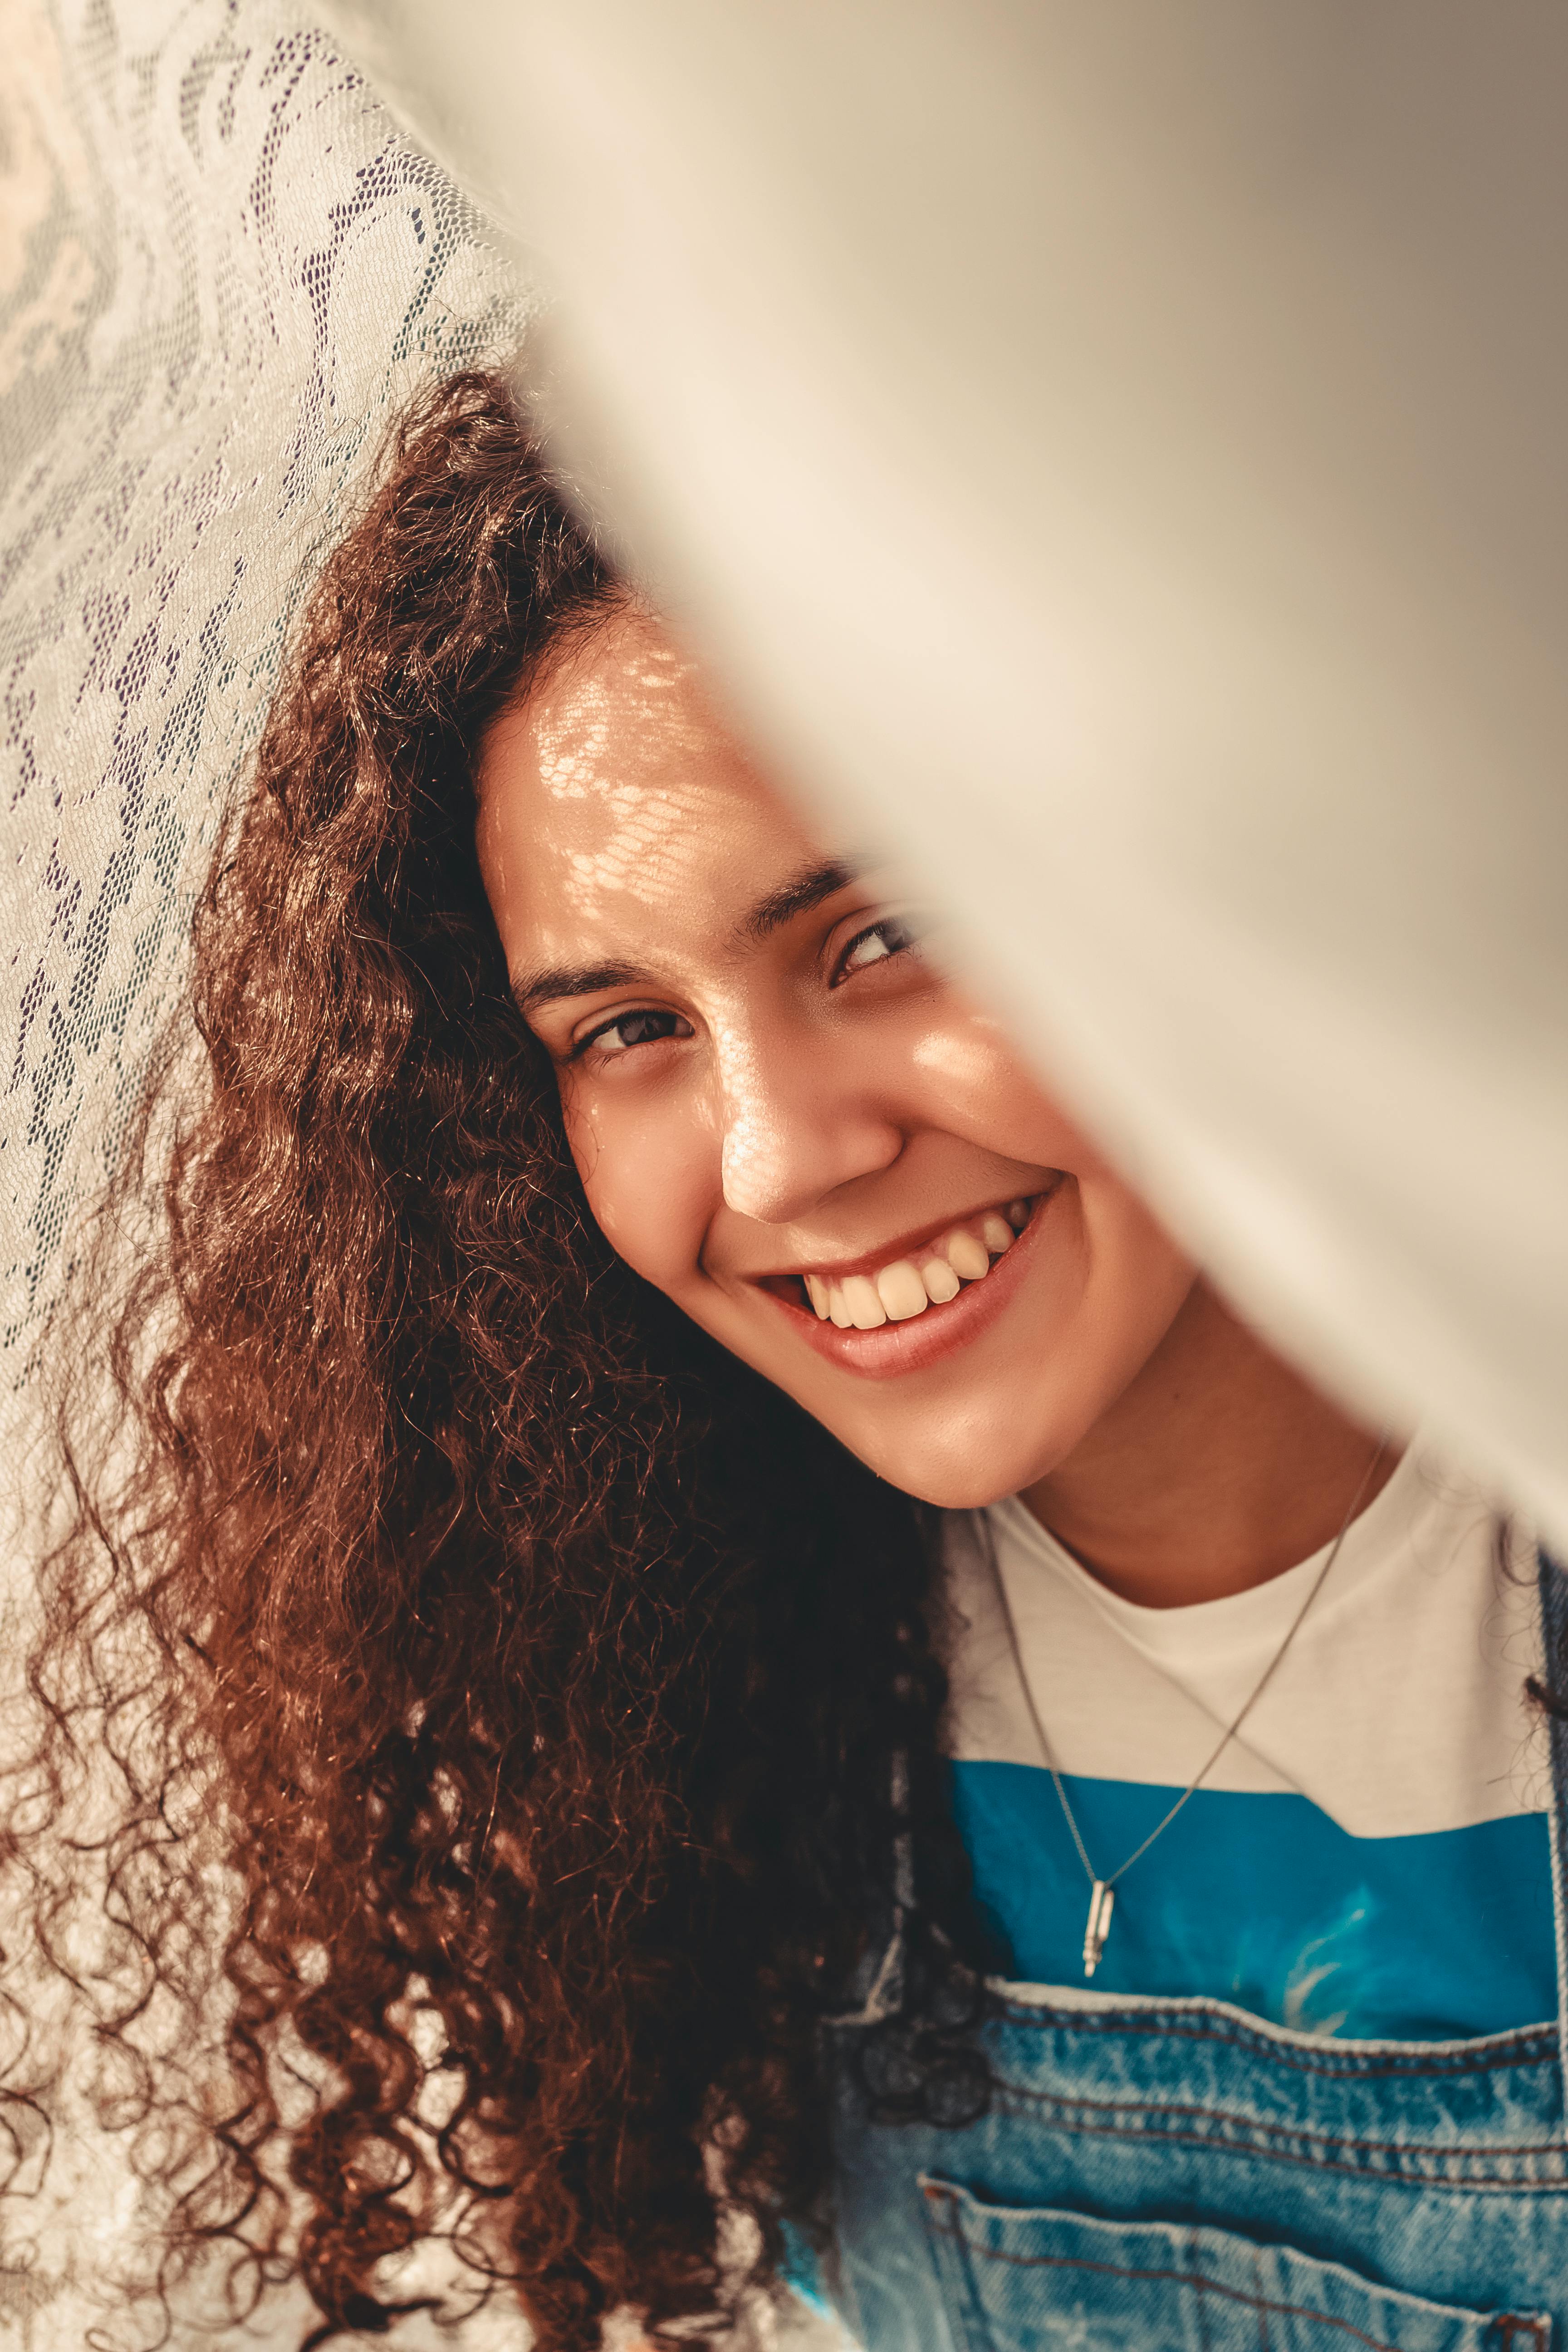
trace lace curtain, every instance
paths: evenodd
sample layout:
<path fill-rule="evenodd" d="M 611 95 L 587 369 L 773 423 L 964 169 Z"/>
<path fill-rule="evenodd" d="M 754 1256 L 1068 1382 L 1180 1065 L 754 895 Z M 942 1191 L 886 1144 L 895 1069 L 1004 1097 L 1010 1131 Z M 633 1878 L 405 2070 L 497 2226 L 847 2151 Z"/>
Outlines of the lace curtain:
<path fill-rule="evenodd" d="M 390 413 L 426 378 L 515 346 L 529 306 L 462 194 L 397 130 L 331 36 L 273 0 L 9 0 L 0 92 L 0 1266 L 7 1465 L 26 1465 L 35 1355 L 76 1207 L 90 1201 L 113 1159 L 153 1040 L 178 1008 L 188 918 L 219 817 L 255 743 L 291 613 L 358 487 Z M 0 2345 L 5 2352 L 74 2352 L 97 2326 L 114 2346 L 151 2341 L 152 2316 L 119 2295 L 134 2203 L 122 2148 L 62 2093 L 48 2175 L 30 2145 L 0 2216 Z M 448 2337 L 410 2322 L 398 2342 L 517 2343 L 516 2313 L 496 2310 Z M 299 2305 L 286 2295 L 233 2343 L 298 2343 Z M 13 1536 L 20 1587 L 30 1552 Z M 13 1492 L 24 1513 L 47 1496 Z"/>
<path fill-rule="evenodd" d="M 155 1030 L 175 1003 L 187 917 L 217 815 L 256 740 L 290 614 L 393 410 L 423 379 L 515 345 L 526 306 L 465 199 L 397 131 L 331 37 L 279 5 L 148 0 L 13 0 L 8 11 L 0 235 L 0 756 L 4 814 L 3 1103 L 4 1347 L 12 1383 L 26 1369 L 53 1287 L 68 1208 L 104 1174 Z"/>

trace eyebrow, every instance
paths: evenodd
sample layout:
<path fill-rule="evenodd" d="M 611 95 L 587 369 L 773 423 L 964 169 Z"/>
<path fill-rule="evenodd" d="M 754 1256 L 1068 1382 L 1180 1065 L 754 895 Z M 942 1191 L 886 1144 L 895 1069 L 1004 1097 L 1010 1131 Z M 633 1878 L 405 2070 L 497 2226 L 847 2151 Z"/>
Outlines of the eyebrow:
<path fill-rule="evenodd" d="M 734 926 L 733 937 L 742 944 L 758 945 L 792 919 L 820 904 L 856 879 L 857 867 L 841 861 L 830 859 L 806 868 L 758 900 Z M 513 999 L 525 1014 L 542 1003 L 589 995 L 609 989 L 647 985 L 650 978 L 646 969 L 622 959 L 591 964 L 553 966 L 519 974 L 512 982 Z"/>
<path fill-rule="evenodd" d="M 621 960 L 590 965 L 548 967 L 518 976 L 512 982 L 512 994 L 519 1008 L 525 1013 L 542 1003 L 591 994 L 606 989 L 638 985 L 648 977 L 642 967 Z"/>
<path fill-rule="evenodd" d="M 797 915 L 809 911 L 856 879 L 858 866 L 839 860 L 828 860 L 807 868 L 759 900 L 734 928 L 737 940 L 748 944 L 759 944 Z"/>

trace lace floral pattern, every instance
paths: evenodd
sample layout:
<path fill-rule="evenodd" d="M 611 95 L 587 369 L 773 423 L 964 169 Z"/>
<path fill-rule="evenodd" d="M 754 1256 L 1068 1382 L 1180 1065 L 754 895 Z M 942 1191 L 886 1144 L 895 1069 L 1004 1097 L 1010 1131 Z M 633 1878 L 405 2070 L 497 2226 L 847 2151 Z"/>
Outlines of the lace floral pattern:
<path fill-rule="evenodd" d="M 112 1161 L 154 1037 L 178 1013 L 188 919 L 221 812 L 245 773 L 296 605 L 359 486 L 390 413 L 429 376 L 515 346 L 529 306 L 462 194 L 398 130 L 331 37 L 272 0 L 12 0 L 0 86 L 0 1318 L 12 1596 L 25 1599 L 31 1546 L 17 1531 L 40 1498 L 25 1491 L 33 1369 L 67 1255 L 71 1214 L 92 1202 Z M 0 2160 L 0 2352 L 56 2352 L 149 2342 L 156 2316 L 121 2286 L 140 2267 L 124 2147 L 95 2128 L 92 2101 L 66 2084 Z M 242 2328 L 174 2314 L 174 2343 L 296 2345 L 309 2322 L 289 2293 Z M 497 2305 L 438 2340 L 475 2352 L 518 2340 L 516 2310 Z M 3 2063 L 30 2007 L 11 1954 L 5 1969 Z M 436 2342 L 429 2322 L 410 2322 L 397 2343 Z"/>
<path fill-rule="evenodd" d="M 393 409 L 426 377 L 514 344 L 526 306 L 472 209 L 440 171 L 407 143 L 331 37 L 268 0 L 19 0 L 8 12 L 0 224 L 0 808 L 3 812 L 0 1119 L 0 1340 L 13 1387 L 25 1373 L 56 1281 L 66 1219 L 105 1172 L 156 1030 L 175 1004 L 190 903 L 222 808 L 255 740 L 289 617 Z"/>

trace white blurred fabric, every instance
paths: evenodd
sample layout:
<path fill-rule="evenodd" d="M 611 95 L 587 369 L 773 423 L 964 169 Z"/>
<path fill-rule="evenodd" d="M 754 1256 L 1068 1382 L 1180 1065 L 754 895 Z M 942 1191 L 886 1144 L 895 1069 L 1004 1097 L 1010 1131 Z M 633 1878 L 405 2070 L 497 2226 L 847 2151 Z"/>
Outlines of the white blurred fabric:
<path fill-rule="evenodd" d="M 1564 793 L 1568 351 L 1560 252 L 1568 204 L 1568 16 L 1555 0 L 746 0 L 338 1 L 339 18 L 432 144 L 493 197 L 563 290 L 561 425 L 644 560 L 689 614 L 804 794 L 905 851 L 958 920 L 970 969 L 1152 1198 L 1276 1339 L 1371 1412 L 1426 1425 L 1568 1541 L 1568 793 Z"/>

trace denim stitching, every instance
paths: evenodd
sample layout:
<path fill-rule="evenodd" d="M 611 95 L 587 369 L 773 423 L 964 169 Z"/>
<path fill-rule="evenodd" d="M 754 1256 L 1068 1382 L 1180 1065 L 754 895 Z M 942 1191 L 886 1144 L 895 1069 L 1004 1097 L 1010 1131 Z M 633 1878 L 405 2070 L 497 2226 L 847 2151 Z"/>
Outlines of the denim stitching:
<path fill-rule="evenodd" d="M 1247 2293 L 1201 2274 L 1164 2269 L 1131 2268 L 1079 2256 L 1053 2255 L 1028 2256 L 1002 2252 L 977 2242 L 961 2228 L 948 2229 L 934 2221 L 929 2224 L 935 2233 L 958 2240 L 970 2253 L 1015 2267 L 1077 2268 L 1095 2274 L 1146 2283 L 1167 2283 L 1217 2295 L 1256 2310 L 1261 2324 L 1268 2314 L 1308 2317 L 1319 2324 L 1335 2328 L 1376 2352 L 1399 2352 L 1399 2347 L 1370 2335 L 1353 2324 L 1313 2308 Z M 1497 2324 L 1508 2326 L 1510 2336 L 1522 2326 L 1529 2329 L 1537 2346 L 1546 2344 L 1538 2321 L 1510 2315 L 1501 2315 Z M 955 2203 L 941 2191 L 928 2189 L 925 2195 L 932 2202 Z M 1267 2347 L 1266 2331 L 1259 2339 Z"/>
<path fill-rule="evenodd" d="M 1226 2026 L 1200 2026 L 1171 2018 L 1171 2012 L 1091 2013 L 1007 2005 L 1002 2015 L 1006 2023 L 1038 2031 L 1063 2030 L 1080 2036 L 1094 2033 L 1195 2040 L 1261 2054 L 1295 2070 L 1350 2080 L 1376 2079 L 1385 2075 L 1441 2077 L 1468 2074 L 1490 2074 L 1504 2066 L 1532 2066 L 1557 2062 L 1557 2038 L 1553 2027 L 1540 2027 L 1505 2041 L 1487 2043 L 1482 2053 L 1456 2053 L 1426 2060 L 1393 2052 L 1374 2062 L 1359 2060 L 1352 2052 L 1325 2050 L 1322 2059 L 1265 2035 Z"/>
<path fill-rule="evenodd" d="M 1205 2105 L 1179 2103 L 1142 2096 L 1125 2100 L 1077 2098 L 1066 2094 L 1037 2091 L 1004 2079 L 995 2087 L 1005 2097 L 1036 2107 L 1052 2107 L 1067 2118 L 1082 2115 L 1124 2119 L 1124 2128 L 1146 2127 L 1151 2121 L 1168 2116 L 1214 2125 L 1217 2130 L 1268 2140 L 1280 2138 L 1347 2153 L 1462 2164 L 1471 2156 L 1497 2160 L 1548 2157 L 1568 2168 L 1568 2158 L 1560 2137 L 1551 2137 L 1541 2141 L 1447 2148 L 1395 2139 L 1374 2139 L 1329 2132 L 1309 2125 L 1271 2123 L 1254 2116 Z M 1100 2128 L 1115 2129 L 1114 2120 Z"/>
<path fill-rule="evenodd" d="M 1206 2301 L 1200 2295 L 1196 2307 L 1201 2352 L 1210 2352 L 1210 2332 L 1208 2327 Z M 1198 2259 L 1196 2231 L 1189 2230 L 1187 2235 L 1186 2251 L 1189 2266 L 1195 2270 Z M 959 2214 L 959 2226 L 962 2227 L 962 2215 Z"/>
<path fill-rule="evenodd" d="M 1252 2267 L 1257 2292 L 1256 2304 L 1258 2338 L 1258 2352 L 1269 2352 L 1269 2340 L 1268 2324 L 1268 2311 L 1269 2307 L 1263 2296 L 1259 2256 L 1255 2251 L 1252 2257 Z M 1205 2308 L 1201 2293 L 1198 2305 L 1200 2310 Z M 1194 2272 L 1194 2275 L 1201 2279 L 1202 2274 Z"/>
<path fill-rule="evenodd" d="M 1465 2149 L 1428 2149 L 1395 2143 L 1321 2142 L 1327 2147 L 1363 2147 L 1366 2153 L 1401 2160 L 1383 2167 L 1348 2162 L 1318 2152 L 1311 2144 L 1315 2136 L 1300 2128 L 1271 2130 L 1220 2116 L 1223 2130 L 1166 2130 L 1159 2135 L 1165 2144 L 1257 2155 L 1268 2161 L 1330 2170 L 1349 2177 L 1449 2191 L 1508 2191 L 1544 2195 L 1560 2194 L 1568 2187 L 1568 2158 L 1561 2142 L 1552 2141 L 1511 2150 L 1485 2151 L 1492 2157 L 1551 2158 L 1552 2167 L 1544 2178 L 1522 2179 L 1504 2169 L 1489 2172 L 1453 2171 L 1452 2167 L 1466 2160 Z M 1134 2136 L 1161 2115 L 1187 2114 L 1197 2119 L 1210 2111 L 1149 2107 L 1111 2110 L 1125 2120 L 1099 2123 L 1083 2119 L 1082 2106 L 1002 2084 L 1005 2095 L 1053 2112 L 1051 2118 L 1067 2130 L 1100 2138 Z M 1286 2141 L 1308 2144 L 1305 2153 L 1281 2144 Z M 1445 2170 L 1422 2170 L 1427 2164 L 1441 2164 Z"/>
<path fill-rule="evenodd" d="M 1498 2315 L 1493 2326 L 1500 2331 L 1498 2352 L 1515 2352 L 1516 2341 L 1525 2338 L 1535 2352 L 1549 2352 L 1552 2325 L 1549 2318 L 1506 2314 Z"/>

